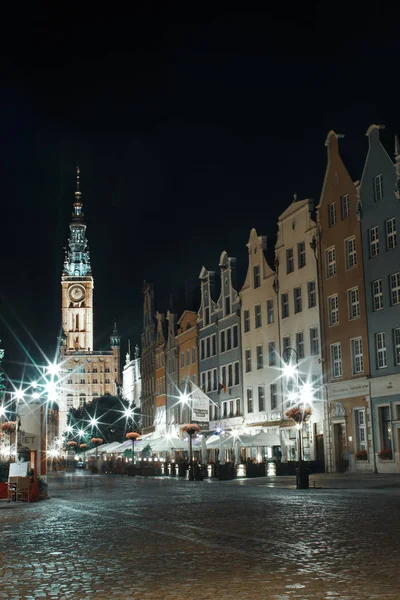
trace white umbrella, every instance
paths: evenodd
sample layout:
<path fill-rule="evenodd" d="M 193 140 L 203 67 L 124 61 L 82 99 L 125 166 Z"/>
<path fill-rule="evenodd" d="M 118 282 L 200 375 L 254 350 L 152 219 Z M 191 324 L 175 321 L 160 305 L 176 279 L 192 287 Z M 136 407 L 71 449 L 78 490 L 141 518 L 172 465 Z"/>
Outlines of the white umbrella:
<path fill-rule="evenodd" d="M 183 450 L 187 445 L 179 438 L 175 437 L 171 438 L 167 437 L 165 438 L 161 438 L 155 441 L 152 445 L 152 452 L 167 452 L 177 450 Z"/>

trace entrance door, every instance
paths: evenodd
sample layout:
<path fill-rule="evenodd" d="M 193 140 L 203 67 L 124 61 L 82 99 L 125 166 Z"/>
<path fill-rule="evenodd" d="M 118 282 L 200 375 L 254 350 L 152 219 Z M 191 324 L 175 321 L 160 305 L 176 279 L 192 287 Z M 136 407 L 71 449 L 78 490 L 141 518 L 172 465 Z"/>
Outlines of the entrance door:
<path fill-rule="evenodd" d="M 325 470 L 324 445 L 323 434 L 316 434 L 315 438 L 316 460 L 318 464 L 318 470 L 324 471 Z"/>
<path fill-rule="evenodd" d="M 346 447 L 345 438 L 345 427 L 344 423 L 339 423 L 334 425 L 334 434 L 335 456 L 336 472 L 343 472 L 347 471 L 348 467 L 348 462 L 345 458 L 345 451 Z"/>

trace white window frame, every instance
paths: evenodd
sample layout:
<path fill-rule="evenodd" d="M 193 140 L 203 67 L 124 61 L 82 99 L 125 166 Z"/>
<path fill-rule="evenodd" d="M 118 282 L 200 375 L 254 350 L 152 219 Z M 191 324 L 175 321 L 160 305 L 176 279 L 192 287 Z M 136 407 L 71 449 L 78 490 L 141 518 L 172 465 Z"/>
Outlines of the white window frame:
<path fill-rule="evenodd" d="M 339 324 L 339 307 L 338 294 L 335 294 L 329 297 L 328 298 L 328 311 L 329 327 L 334 326 Z"/>
<path fill-rule="evenodd" d="M 325 250 L 326 273 L 326 277 L 327 279 L 335 276 L 336 274 L 336 255 L 335 246 L 333 246 Z"/>
<path fill-rule="evenodd" d="M 356 267 L 357 265 L 356 239 L 353 235 L 352 237 L 345 239 L 345 254 L 346 270 L 350 270 Z"/>
<path fill-rule="evenodd" d="M 387 252 L 397 248 L 397 238 L 396 225 L 396 221 L 395 216 L 385 221 L 386 241 L 386 246 Z"/>
<path fill-rule="evenodd" d="M 267 301 L 266 305 L 267 307 L 267 324 L 272 324 L 274 321 L 274 302 L 273 298 L 268 298 Z"/>
<path fill-rule="evenodd" d="M 382 369 L 387 368 L 387 350 L 385 336 L 385 332 L 379 332 L 375 334 L 376 359 L 377 368 Z"/>
<path fill-rule="evenodd" d="M 394 357 L 395 365 L 400 365 L 400 327 L 393 329 L 393 341 Z"/>
<path fill-rule="evenodd" d="M 306 265 L 306 248 L 305 241 L 301 241 L 297 243 L 298 259 L 298 269 L 304 268 Z"/>
<path fill-rule="evenodd" d="M 261 285 L 261 274 L 260 265 L 254 265 L 253 268 L 253 287 L 254 289 L 258 289 Z M 258 269 L 258 271 L 255 270 Z M 256 284 L 257 282 L 257 286 Z"/>
<path fill-rule="evenodd" d="M 263 346 L 259 344 L 256 346 L 256 370 L 262 370 L 264 367 Z M 259 361 L 260 357 L 261 359 L 259 363 Z"/>
<path fill-rule="evenodd" d="M 364 372 L 363 352 L 362 343 L 362 337 L 358 337 L 350 340 L 351 352 L 352 367 L 352 371 L 353 375 L 359 374 Z"/>
<path fill-rule="evenodd" d="M 373 226 L 375 227 L 370 228 L 368 232 L 369 244 L 369 258 L 373 258 L 379 255 L 379 230 L 378 226 Z"/>
<path fill-rule="evenodd" d="M 276 344 L 274 340 L 268 342 L 268 366 L 276 366 Z M 272 362 L 271 360 L 272 357 Z"/>
<path fill-rule="evenodd" d="M 374 194 L 375 202 L 376 202 L 380 201 L 383 197 L 383 177 L 382 173 L 381 173 L 374 177 Z"/>
<path fill-rule="evenodd" d="M 244 333 L 248 333 L 250 330 L 250 310 L 248 309 L 244 309 L 243 312 L 243 327 Z"/>
<path fill-rule="evenodd" d="M 281 303 L 282 319 L 287 318 L 290 316 L 289 299 L 289 294 L 288 292 L 284 292 L 282 293 L 281 294 Z M 287 306 L 287 314 L 284 314 L 284 306 Z M 283 299 L 285 296 L 287 301 L 285 302 L 284 303 Z"/>
<path fill-rule="evenodd" d="M 342 220 L 349 218 L 350 214 L 350 209 L 349 194 L 344 194 L 341 198 L 341 204 Z"/>
<path fill-rule="evenodd" d="M 330 345 L 331 357 L 331 366 L 332 378 L 337 379 L 343 377 L 342 365 L 341 342 L 337 342 Z"/>
<path fill-rule="evenodd" d="M 349 316 L 349 320 L 353 320 L 360 317 L 360 306 L 359 291 L 358 287 L 351 288 L 347 290 L 348 302 Z"/>
<path fill-rule="evenodd" d="M 261 304 L 258 304 L 254 306 L 254 321 L 255 329 L 263 327 L 262 326 L 262 311 Z"/>
<path fill-rule="evenodd" d="M 316 282 L 317 281 L 314 280 L 307 282 L 308 304 L 308 308 L 310 308 L 316 307 L 317 303 L 316 286 Z M 311 289 L 311 286 L 313 286 L 313 289 Z"/>
<path fill-rule="evenodd" d="M 391 302 L 391 306 L 396 305 L 400 303 L 400 273 L 398 272 L 390 275 L 390 280 Z"/>
<path fill-rule="evenodd" d="M 333 227 L 336 223 L 336 202 L 332 202 L 328 204 L 328 223 L 329 227 Z"/>
<path fill-rule="evenodd" d="M 373 310 L 375 311 L 382 310 L 383 308 L 383 291 L 382 282 L 381 278 L 376 280 L 372 281 L 372 290 Z"/>
<path fill-rule="evenodd" d="M 278 406 L 278 387 L 277 383 L 274 383 L 270 384 L 270 402 L 271 410 L 276 410 Z"/>
<path fill-rule="evenodd" d="M 298 314 L 298 313 L 302 312 L 302 290 L 301 285 L 294 287 L 293 292 L 294 310 L 294 314 Z"/>
<path fill-rule="evenodd" d="M 245 371 L 246 373 L 250 373 L 252 371 L 251 358 L 251 349 L 247 348 L 249 349 L 245 349 Z M 249 369 L 248 367 L 249 364 Z"/>
<path fill-rule="evenodd" d="M 286 249 L 286 273 L 289 274 L 293 272 L 294 272 L 294 254 L 293 247 Z"/>
<path fill-rule="evenodd" d="M 361 450 L 367 450 L 367 433 L 366 412 L 364 408 L 355 408 L 354 411 L 355 437 L 356 443 L 356 451 L 358 452 Z"/>
<path fill-rule="evenodd" d="M 309 331 L 310 335 L 310 354 L 313 356 L 317 356 L 320 352 L 319 331 L 317 326 L 313 326 L 315 327 L 311 327 Z M 317 346 L 317 350 L 315 353 L 313 347 L 315 343 Z"/>
<path fill-rule="evenodd" d="M 304 358 L 305 354 L 305 350 L 304 333 L 303 331 L 299 332 L 296 332 L 296 350 L 298 359 L 300 359 Z"/>

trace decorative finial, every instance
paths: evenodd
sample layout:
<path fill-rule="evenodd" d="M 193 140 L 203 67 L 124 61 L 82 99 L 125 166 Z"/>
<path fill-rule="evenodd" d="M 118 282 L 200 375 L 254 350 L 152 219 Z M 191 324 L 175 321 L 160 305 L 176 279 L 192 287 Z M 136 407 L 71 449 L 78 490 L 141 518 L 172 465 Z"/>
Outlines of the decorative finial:
<path fill-rule="evenodd" d="M 80 169 L 78 164 L 76 170 L 77 177 L 76 186 L 75 197 L 77 202 L 79 202 L 81 197 L 80 186 Z"/>
<path fill-rule="evenodd" d="M 297 200 L 297 193 L 294 193 L 293 196 L 293 201 L 296 202 Z"/>

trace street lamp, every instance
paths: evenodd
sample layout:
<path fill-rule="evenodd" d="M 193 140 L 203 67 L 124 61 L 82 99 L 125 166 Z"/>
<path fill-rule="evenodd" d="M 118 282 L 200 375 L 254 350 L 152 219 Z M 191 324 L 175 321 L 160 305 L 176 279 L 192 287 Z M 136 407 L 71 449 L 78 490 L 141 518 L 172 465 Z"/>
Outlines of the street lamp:
<path fill-rule="evenodd" d="M 189 438 L 189 463 L 190 467 L 189 476 L 189 480 L 194 481 L 195 477 L 194 476 L 193 449 L 192 442 L 192 437 L 196 431 L 192 427 L 184 426 L 182 429 L 188 434 Z M 185 387 L 185 392 L 180 392 L 179 401 L 183 406 L 188 405 L 189 409 L 189 413 L 190 421 L 192 420 L 192 408 L 191 395 L 187 393 L 187 383 Z"/>
<path fill-rule="evenodd" d="M 283 375 L 290 380 L 294 380 L 295 388 L 289 393 L 288 398 L 291 402 L 297 401 L 297 408 L 294 407 L 287 409 L 286 414 L 296 422 L 296 427 L 298 431 L 298 453 L 299 465 L 296 471 L 296 489 L 309 489 L 309 478 L 308 471 L 305 467 L 303 459 L 302 444 L 302 427 L 306 417 L 306 405 L 312 395 L 312 388 L 310 384 L 306 383 L 300 386 L 298 364 L 298 357 L 297 352 L 294 348 L 288 347 L 283 351 L 282 358 L 285 364 L 283 368 Z"/>
<path fill-rule="evenodd" d="M 16 403 L 16 417 L 15 438 L 15 460 L 17 463 L 18 449 L 18 437 L 19 423 L 18 406 L 18 402 L 24 398 L 24 393 L 21 388 L 20 390 L 16 390 L 14 394 L 14 398 Z"/>

